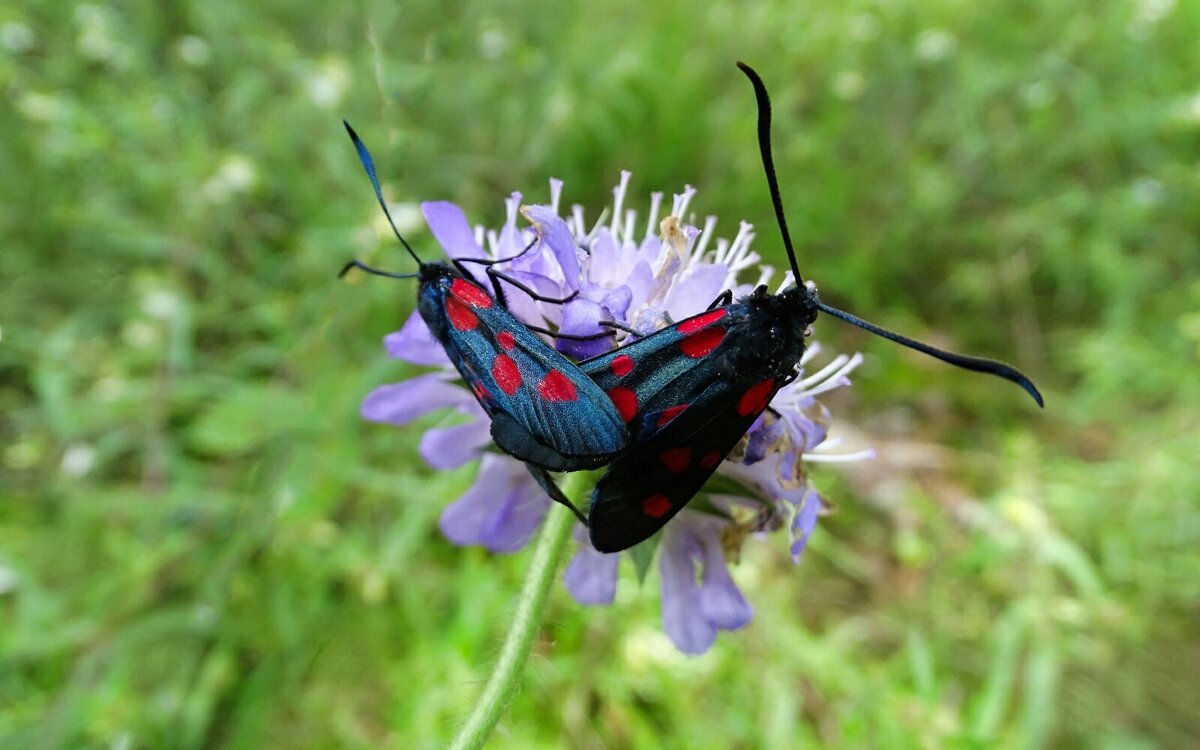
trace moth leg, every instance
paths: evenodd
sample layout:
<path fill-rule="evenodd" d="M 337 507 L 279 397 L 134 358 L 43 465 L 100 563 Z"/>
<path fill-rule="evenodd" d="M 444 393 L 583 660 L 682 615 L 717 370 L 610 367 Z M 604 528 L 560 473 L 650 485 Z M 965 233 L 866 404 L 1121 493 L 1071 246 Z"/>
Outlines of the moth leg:
<path fill-rule="evenodd" d="M 539 326 L 525 324 L 526 328 L 531 331 L 544 334 L 559 339 L 578 341 L 593 341 L 608 337 L 615 335 L 613 331 L 607 331 L 594 334 L 583 335 L 569 334 L 564 334 Z"/>
<path fill-rule="evenodd" d="M 602 326 L 625 332 L 638 338 L 642 338 L 643 334 L 630 326 L 614 321 L 608 320 L 610 321 L 600 321 L 598 324 Z"/>
<path fill-rule="evenodd" d="M 511 261 L 518 259 L 525 255 L 538 243 L 540 238 L 535 237 L 523 250 L 516 254 L 508 257 L 492 259 L 466 258 L 453 259 L 455 264 L 464 263 L 473 263 L 478 265 L 489 266 Z"/>
<path fill-rule="evenodd" d="M 712 310 L 717 307 L 731 304 L 733 299 L 733 291 L 728 289 L 721 292 L 712 303 L 710 303 L 706 309 L 706 311 Z"/>
<path fill-rule="evenodd" d="M 548 472 L 540 467 L 527 463 L 526 466 L 539 485 L 552 499 L 568 508 L 586 528 L 588 524 L 584 515 L 562 492 Z"/>
<path fill-rule="evenodd" d="M 487 275 L 492 279 L 493 286 L 498 288 L 498 280 L 502 280 L 526 293 L 530 297 L 535 300 L 552 304 L 564 304 L 571 301 L 578 296 L 580 291 L 576 290 L 566 297 L 562 298 L 553 298 L 541 295 L 525 284 L 508 275 L 494 269 L 490 265 L 486 270 Z"/>

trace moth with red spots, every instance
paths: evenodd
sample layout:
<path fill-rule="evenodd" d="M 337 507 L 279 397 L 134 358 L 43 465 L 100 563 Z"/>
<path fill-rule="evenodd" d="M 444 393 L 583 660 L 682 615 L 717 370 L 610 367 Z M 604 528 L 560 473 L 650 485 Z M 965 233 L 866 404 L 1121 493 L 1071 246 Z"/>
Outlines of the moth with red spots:
<path fill-rule="evenodd" d="M 1009 379 L 1024 388 L 1041 407 L 1043 399 L 1030 379 L 1011 366 L 997 361 L 946 352 L 892 332 L 820 302 L 813 282 L 803 283 L 785 221 L 769 143 L 770 105 L 765 86 L 755 71 L 739 61 L 738 65 L 753 84 L 759 109 L 758 130 L 760 150 L 780 230 L 797 284 L 774 296 L 763 285 L 735 303 L 727 291 L 707 311 L 641 338 L 612 352 L 580 363 L 580 368 L 607 392 L 631 430 L 632 447 L 613 462 L 594 490 L 589 516 L 591 544 L 601 552 L 621 551 L 650 537 L 693 498 L 764 410 L 779 389 L 796 378 L 811 325 L 820 311 L 959 367 Z"/>
<path fill-rule="evenodd" d="M 557 501 L 566 505 L 584 520 L 553 482 L 546 471 L 572 471 L 595 468 L 609 462 L 628 445 L 629 435 L 624 418 L 604 391 L 561 354 L 535 334 L 535 330 L 551 332 L 522 323 L 504 307 L 501 279 L 542 302 L 566 302 L 543 297 L 514 279 L 495 270 L 494 265 L 517 257 L 487 261 L 467 258 L 452 260 L 453 265 L 422 262 L 396 228 L 383 197 L 370 153 L 350 125 L 344 123 L 379 202 L 397 238 L 419 266 L 416 274 L 398 274 L 377 270 L 356 260 L 343 267 L 342 274 L 355 267 L 382 276 L 418 279 L 418 311 L 491 420 L 491 434 L 496 444 L 508 454 L 525 462 L 541 486 Z M 483 264 L 496 292 L 495 297 L 471 278 L 462 264 L 466 262 Z"/>

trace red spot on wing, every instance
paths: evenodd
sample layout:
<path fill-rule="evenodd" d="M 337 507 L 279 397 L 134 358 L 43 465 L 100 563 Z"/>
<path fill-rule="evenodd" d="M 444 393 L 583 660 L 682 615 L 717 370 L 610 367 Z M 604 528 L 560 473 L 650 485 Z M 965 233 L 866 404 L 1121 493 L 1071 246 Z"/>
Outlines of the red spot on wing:
<path fill-rule="evenodd" d="M 680 342 L 680 350 L 687 356 L 691 358 L 701 358 L 712 352 L 722 341 L 726 332 L 723 326 L 714 326 L 689 335 Z"/>
<path fill-rule="evenodd" d="M 656 426 L 660 429 L 672 420 L 688 407 L 688 403 L 664 409 L 658 416 Z"/>
<path fill-rule="evenodd" d="M 515 338 L 514 334 L 508 331 L 502 331 L 497 334 L 496 338 L 499 345 L 506 350 L 512 350 L 515 346 Z"/>
<path fill-rule="evenodd" d="M 692 334 L 708 326 L 726 315 L 726 309 L 722 308 L 705 313 L 684 321 L 677 326 L 677 330 L 684 335 Z"/>
<path fill-rule="evenodd" d="M 492 364 L 491 373 L 498 386 L 509 396 L 513 395 L 521 385 L 522 379 L 520 372 L 516 364 L 508 355 L 502 353 L 497 355 Z"/>
<path fill-rule="evenodd" d="M 748 416 L 763 411 L 769 402 L 775 391 L 775 378 L 768 378 L 749 388 L 739 401 L 738 406 L 738 413 L 742 416 Z"/>
<path fill-rule="evenodd" d="M 700 459 L 699 463 L 702 468 L 708 469 L 712 469 L 721 461 L 722 457 L 720 453 L 716 451 L 713 451 L 706 454 Z"/>
<path fill-rule="evenodd" d="M 680 473 L 687 469 L 690 463 L 692 455 L 692 449 L 689 447 L 679 447 L 666 450 L 660 456 L 661 462 L 673 473 Z"/>
<path fill-rule="evenodd" d="M 655 518 L 660 518 L 667 514 L 671 508 L 671 503 L 668 497 L 662 493 L 655 493 L 646 498 L 642 502 L 642 510 L 645 515 Z"/>
<path fill-rule="evenodd" d="M 608 391 L 608 395 L 617 409 L 623 420 L 628 423 L 633 419 L 637 412 L 638 406 L 636 394 L 630 389 L 621 387 L 617 387 Z"/>
<path fill-rule="evenodd" d="M 618 377 L 623 377 L 633 370 L 635 364 L 633 358 L 625 354 L 621 354 L 614 358 L 610 365 L 611 371 Z"/>
<path fill-rule="evenodd" d="M 577 397 L 576 387 L 566 375 L 557 370 L 552 370 L 544 377 L 538 385 L 538 391 L 545 400 L 552 402 L 560 402 L 575 401 Z"/>
<path fill-rule="evenodd" d="M 492 306 L 493 300 L 486 291 L 463 278 L 455 278 L 451 283 L 450 292 L 454 297 L 475 308 L 485 309 Z"/>
<path fill-rule="evenodd" d="M 463 331 L 473 330 L 478 324 L 478 319 L 471 309 L 456 297 L 448 296 L 445 300 L 445 309 L 451 324 L 456 330 Z"/>

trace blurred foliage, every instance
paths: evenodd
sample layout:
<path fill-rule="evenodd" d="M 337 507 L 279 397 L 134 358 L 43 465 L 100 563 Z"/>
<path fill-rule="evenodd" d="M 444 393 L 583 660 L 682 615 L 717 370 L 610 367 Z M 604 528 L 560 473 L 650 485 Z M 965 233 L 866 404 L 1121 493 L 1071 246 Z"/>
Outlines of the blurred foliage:
<path fill-rule="evenodd" d="M 331 4 L 17 2 L 0 9 L 0 279 L 0 746 L 17 748 L 440 747 L 469 709 L 501 638 L 526 559 L 452 547 L 436 533 L 438 511 L 469 484 L 472 470 L 432 473 L 415 457 L 418 432 L 362 423 L 356 404 L 372 386 L 407 375 L 378 345 L 412 305 L 412 293 L 394 283 L 336 284 L 332 274 L 352 254 L 395 267 L 406 260 L 373 227 L 375 207 L 338 120 L 347 116 L 374 147 L 390 196 L 402 201 L 453 198 L 478 222 L 497 225 L 510 190 L 544 201 L 547 176 L 566 179 L 566 201 L 603 206 L 620 168 L 635 169 L 634 194 L 698 185 L 697 211 L 719 213 L 726 236 L 743 217 L 760 226 L 759 252 L 781 261 L 754 142 L 752 93 L 731 63 L 741 57 L 760 68 L 776 99 L 775 152 L 803 267 L 831 302 L 928 341 L 1020 362 L 1048 394 L 1040 413 L 1012 386 L 950 369 L 826 319 L 817 332 L 831 346 L 870 353 L 853 390 L 832 402 L 837 421 L 880 449 L 880 460 L 816 477 L 840 510 L 824 520 L 800 566 L 792 568 L 780 543 L 750 545 L 735 573 L 759 612 L 753 624 L 696 660 L 675 655 L 658 628 L 656 580 L 638 590 L 629 567 L 615 607 L 584 610 L 559 591 L 524 689 L 492 743 L 495 748 L 1192 747 L 1200 740 L 1200 468 L 1200 3 L 1165 0 L 993 4 L 932 1 L 587 4 L 434 2 Z"/>

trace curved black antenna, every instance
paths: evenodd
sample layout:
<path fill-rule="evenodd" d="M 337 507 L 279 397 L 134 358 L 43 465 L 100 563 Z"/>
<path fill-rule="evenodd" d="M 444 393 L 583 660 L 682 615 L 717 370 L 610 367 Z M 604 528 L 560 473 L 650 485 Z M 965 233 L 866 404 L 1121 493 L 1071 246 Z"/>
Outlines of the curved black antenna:
<path fill-rule="evenodd" d="M 758 107 L 758 138 L 761 156 L 769 187 L 777 221 L 795 278 L 796 286 L 802 286 L 804 281 L 800 274 L 794 249 L 787 226 L 772 156 L 770 140 L 771 106 L 765 85 L 757 72 L 743 62 L 737 61 L 737 65 L 750 80 L 754 88 Z"/>
<path fill-rule="evenodd" d="M 1043 397 L 1030 379 L 1014 367 L 1000 361 L 958 354 L 942 350 L 896 333 L 864 320 L 854 315 L 817 301 L 818 308 L 824 312 L 891 341 L 921 352 L 954 366 L 973 371 L 990 374 L 1012 381 L 1024 389 L 1040 407 L 1044 407 Z"/>
<path fill-rule="evenodd" d="M 342 121 L 355 147 L 361 163 L 370 179 L 379 203 L 395 235 L 419 266 L 424 265 L 421 260 L 416 254 L 396 227 L 382 194 L 380 185 L 376 175 L 373 160 L 368 150 L 357 134 L 347 121 Z"/>
<path fill-rule="evenodd" d="M 357 268 L 373 275 L 401 279 L 415 278 L 419 277 L 420 273 L 400 274 L 386 271 L 372 267 L 358 260 L 351 260 L 344 266 L 338 274 L 338 278 L 342 278 L 351 268 Z"/>

